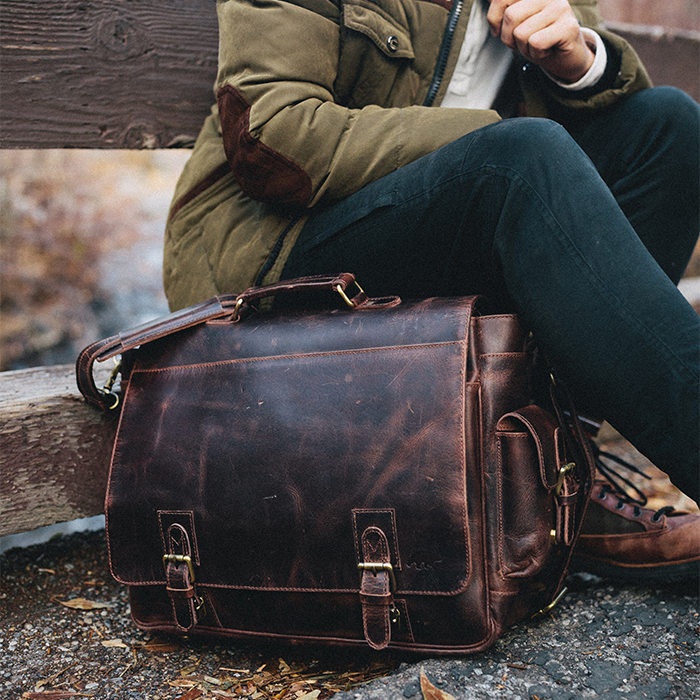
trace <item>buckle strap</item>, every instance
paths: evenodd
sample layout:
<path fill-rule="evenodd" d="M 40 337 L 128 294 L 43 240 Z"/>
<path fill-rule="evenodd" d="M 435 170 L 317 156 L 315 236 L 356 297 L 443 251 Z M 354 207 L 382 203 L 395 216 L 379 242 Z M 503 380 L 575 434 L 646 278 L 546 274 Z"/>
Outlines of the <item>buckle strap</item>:
<path fill-rule="evenodd" d="M 172 523 L 168 528 L 166 534 L 166 545 L 167 551 L 163 558 L 166 580 L 166 591 L 171 601 L 175 623 L 182 631 L 188 631 L 197 624 L 206 613 L 203 599 L 196 593 L 194 567 L 192 561 L 192 549 L 189 536 L 186 529 L 180 523 Z"/>
<path fill-rule="evenodd" d="M 572 545 L 576 536 L 576 514 L 579 501 L 579 488 L 580 484 L 576 475 L 576 462 L 561 462 L 555 489 L 555 516 L 556 520 L 555 529 L 552 533 L 552 543 L 556 545 L 561 544 L 567 547 Z M 559 445 L 561 458 L 565 458 L 565 449 L 563 445 Z"/>
<path fill-rule="evenodd" d="M 362 532 L 361 541 L 363 560 L 358 566 L 360 573 L 360 599 L 362 606 L 363 624 L 365 639 L 372 648 L 379 650 L 386 648 L 391 640 L 391 613 L 394 608 L 393 595 L 396 585 L 390 559 L 389 542 L 384 532 L 376 526 L 370 526 Z"/>

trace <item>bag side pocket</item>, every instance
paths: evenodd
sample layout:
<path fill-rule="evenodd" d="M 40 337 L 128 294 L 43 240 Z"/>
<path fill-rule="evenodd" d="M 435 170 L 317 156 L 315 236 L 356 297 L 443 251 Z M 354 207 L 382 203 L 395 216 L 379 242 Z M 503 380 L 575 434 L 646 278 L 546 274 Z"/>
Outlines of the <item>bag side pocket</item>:
<path fill-rule="evenodd" d="M 499 568 L 503 578 L 524 578 L 532 576 L 545 565 L 551 546 L 551 533 L 555 528 L 556 510 L 552 492 L 556 485 L 557 466 L 555 444 L 556 422 L 547 412 L 535 405 L 521 411 L 508 414 L 499 421 L 496 433 L 498 468 L 498 544 Z"/>

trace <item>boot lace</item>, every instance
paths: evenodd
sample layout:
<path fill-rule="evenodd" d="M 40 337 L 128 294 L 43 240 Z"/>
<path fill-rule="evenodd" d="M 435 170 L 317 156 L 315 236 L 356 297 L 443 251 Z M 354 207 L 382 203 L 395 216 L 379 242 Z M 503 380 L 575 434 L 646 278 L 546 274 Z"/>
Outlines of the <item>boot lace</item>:
<path fill-rule="evenodd" d="M 638 518 L 642 513 L 642 508 L 646 505 L 648 500 L 645 494 L 631 481 L 612 466 L 611 462 L 620 467 L 637 474 L 648 480 L 652 479 L 645 472 L 616 455 L 600 449 L 592 440 L 591 444 L 597 469 L 608 480 L 601 485 L 600 499 L 604 499 L 609 494 L 617 499 L 616 508 L 621 509 L 626 504 L 633 504 L 633 513 Z M 671 513 L 675 510 L 673 506 L 663 506 L 650 517 L 653 522 L 658 522 L 663 516 Z"/>

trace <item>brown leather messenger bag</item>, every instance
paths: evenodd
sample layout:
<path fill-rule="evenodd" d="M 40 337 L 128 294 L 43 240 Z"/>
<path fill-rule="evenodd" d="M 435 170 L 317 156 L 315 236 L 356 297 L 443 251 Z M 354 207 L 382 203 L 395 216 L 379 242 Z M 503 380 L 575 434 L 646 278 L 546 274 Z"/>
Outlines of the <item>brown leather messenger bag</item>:
<path fill-rule="evenodd" d="M 431 654 L 476 652 L 491 645 L 511 624 L 551 607 L 562 593 L 567 564 L 584 512 L 591 483 L 592 461 L 573 409 L 559 410 L 556 402 L 533 403 L 534 345 L 514 315 L 487 315 L 481 297 L 411 301 L 367 299 L 350 274 L 294 280 L 219 297 L 86 347 L 77 363 L 78 384 L 89 404 L 121 413 L 111 466 L 105 510 L 111 573 L 129 587 L 133 621 L 151 631 L 330 643 L 413 650 Z M 308 290 L 336 291 L 348 302 L 344 309 L 258 311 L 272 296 Z M 93 379 L 93 363 L 121 355 L 120 388 L 97 389 Z"/>

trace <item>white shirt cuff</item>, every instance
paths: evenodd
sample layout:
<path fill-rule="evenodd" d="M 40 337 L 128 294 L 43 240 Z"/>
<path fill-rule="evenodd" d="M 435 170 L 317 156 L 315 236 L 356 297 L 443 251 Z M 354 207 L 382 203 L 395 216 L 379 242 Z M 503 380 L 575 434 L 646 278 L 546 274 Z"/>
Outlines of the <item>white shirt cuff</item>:
<path fill-rule="evenodd" d="M 603 75 L 607 65 L 607 52 L 603 41 L 597 32 L 582 26 L 581 31 L 588 46 L 594 51 L 595 55 L 594 62 L 584 76 L 574 83 L 564 83 L 545 70 L 543 72 L 556 84 L 565 89 L 572 91 L 579 91 L 592 86 L 596 85 Z"/>

